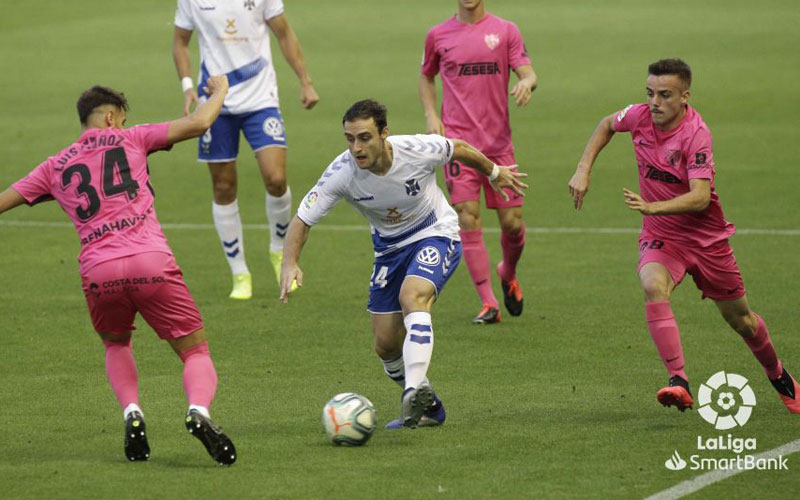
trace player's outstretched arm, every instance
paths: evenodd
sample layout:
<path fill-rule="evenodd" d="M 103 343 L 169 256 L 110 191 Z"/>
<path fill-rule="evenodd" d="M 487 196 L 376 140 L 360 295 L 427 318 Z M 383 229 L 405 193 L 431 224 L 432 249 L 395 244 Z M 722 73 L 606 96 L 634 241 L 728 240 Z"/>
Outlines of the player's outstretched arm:
<path fill-rule="evenodd" d="M 435 78 L 421 73 L 419 79 L 418 90 L 426 121 L 426 132 L 429 134 L 437 134 L 445 137 L 445 129 L 436 109 L 436 103 L 437 99 L 435 83 Z"/>
<path fill-rule="evenodd" d="M 302 249 L 308 237 L 311 228 L 295 215 L 290 223 L 284 243 L 283 258 L 280 281 L 280 299 L 284 304 L 288 302 L 288 296 L 291 290 L 292 284 L 295 279 L 298 286 L 302 288 L 302 280 L 303 274 L 297 263 Z"/>
<path fill-rule="evenodd" d="M 613 126 L 614 113 L 602 119 L 593 132 L 587 144 L 574 174 L 568 184 L 569 190 L 573 200 L 575 209 L 578 210 L 582 209 L 583 200 L 589 189 L 591 170 L 596 159 L 600 152 L 610 141 L 615 133 Z"/>
<path fill-rule="evenodd" d="M 527 189 L 528 185 L 522 182 L 520 178 L 527 177 L 527 173 L 522 173 L 517 170 L 518 165 L 500 166 L 495 164 L 479 151 L 465 141 L 454 139 L 452 141 L 454 145 L 453 159 L 463 164 L 480 172 L 488 177 L 493 188 L 508 202 L 509 196 L 502 188 L 508 188 L 520 196 L 525 196 L 523 189 Z"/>
<path fill-rule="evenodd" d="M 531 65 L 525 65 L 514 68 L 514 72 L 518 75 L 519 80 L 509 93 L 514 96 L 516 105 L 519 106 L 526 106 L 530 100 L 532 93 L 538 85 L 538 79 Z"/>
<path fill-rule="evenodd" d="M 690 191 L 684 194 L 668 200 L 649 202 L 645 201 L 641 196 L 636 193 L 623 187 L 623 194 L 626 204 L 630 209 L 638 211 L 644 215 L 671 215 L 685 213 L 691 213 L 702 212 L 708 207 L 711 197 L 711 181 L 708 179 L 697 178 L 689 180 Z"/>
<path fill-rule="evenodd" d="M 191 61 L 189 47 L 192 31 L 183 29 L 176 26 L 174 29 L 173 46 L 173 59 L 182 87 L 184 94 L 184 104 L 183 113 L 186 117 L 191 111 L 192 106 L 196 106 L 198 102 L 197 92 L 191 82 Z"/>
<path fill-rule="evenodd" d="M 27 201 L 17 191 L 10 187 L 3 191 L 0 195 L 0 214 L 25 203 Z"/>
<path fill-rule="evenodd" d="M 210 97 L 189 115 L 169 123 L 167 141 L 170 145 L 181 141 L 200 136 L 208 130 L 217 118 L 223 105 L 225 97 L 228 91 L 228 83 L 226 75 L 218 75 L 209 77 L 205 91 Z"/>
<path fill-rule="evenodd" d="M 279 46 L 284 57 L 296 74 L 300 82 L 301 88 L 301 104 L 306 109 L 310 109 L 314 107 L 320 99 L 313 86 L 312 80 L 308 73 L 300 44 L 298 38 L 286 19 L 285 14 L 281 14 L 265 21 L 278 40 Z"/>

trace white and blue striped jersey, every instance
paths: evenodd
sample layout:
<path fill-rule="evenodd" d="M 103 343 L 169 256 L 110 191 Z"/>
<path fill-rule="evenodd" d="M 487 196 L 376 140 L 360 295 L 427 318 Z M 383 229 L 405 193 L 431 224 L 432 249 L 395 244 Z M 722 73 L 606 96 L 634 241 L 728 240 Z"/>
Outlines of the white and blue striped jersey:
<path fill-rule="evenodd" d="M 279 105 L 276 76 L 272 60 L 269 31 L 266 21 L 284 13 L 283 0 L 178 0 L 174 23 L 176 27 L 197 32 L 200 52 L 200 74 L 198 80 L 198 93 L 202 100 L 207 96 L 201 91 L 209 75 L 227 74 L 230 88 L 224 103 L 222 114 L 241 114 Z"/>
<path fill-rule="evenodd" d="M 349 151 L 342 153 L 329 165 L 317 183 L 307 194 L 298 208 L 297 216 L 309 226 L 313 226 L 343 198 L 353 206 L 370 222 L 375 256 L 383 255 L 425 238 L 440 236 L 460 241 L 457 215 L 438 186 L 436 180 L 436 168 L 452 159 L 453 142 L 439 135 L 395 135 L 387 138 L 393 150 L 393 164 L 386 174 L 378 175 L 358 167 Z"/>

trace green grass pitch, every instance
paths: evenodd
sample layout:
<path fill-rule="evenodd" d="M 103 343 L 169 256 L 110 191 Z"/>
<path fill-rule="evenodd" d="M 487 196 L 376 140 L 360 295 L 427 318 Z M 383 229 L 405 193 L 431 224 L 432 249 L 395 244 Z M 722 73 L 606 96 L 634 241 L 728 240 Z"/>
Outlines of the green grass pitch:
<path fill-rule="evenodd" d="M 399 412 L 398 389 L 384 375 L 374 354 L 365 303 L 372 256 L 368 231 L 335 230 L 334 226 L 366 225 L 350 207 L 341 205 L 312 233 L 301 260 L 306 286 L 283 307 L 267 258 L 263 193 L 252 156 L 242 140 L 239 173 L 247 256 L 255 281 L 255 298 L 245 304 L 228 301 L 229 275 L 214 230 L 185 228 L 179 224 L 211 224 L 210 183 L 205 167 L 195 162 L 196 143 L 182 144 L 149 160 L 160 220 L 205 319 L 221 383 L 212 413 L 238 445 L 239 461 L 230 470 L 217 467 L 183 428 L 184 398 L 178 357 L 141 321 L 134 342 L 152 450 L 150 463 L 127 463 L 122 455 L 122 416 L 104 375 L 102 348 L 91 328 L 77 273 L 78 238 L 56 205 L 17 209 L 0 217 L 0 381 L 0 490 L 4 498 L 535 498 L 642 498 L 700 473 L 665 470 L 664 461 L 677 449 L 683 457 L 694 452 L 697 437 L 720 434 L 694 413 L 661 408 L 654 395 L 667 379 L 646 328 L 635 269 L 636 233 L 530 232 L 520 270 L 526 313 L 495 327 L 474 327 L 468 323 L 479 307 L 465 268 L 456 273 L 433 310 L 437 344 L 429 376 L 448 407 L 448 422 L 443 428 L 403 432 L 381 430 Z M 799 170 L 800 11 L 793 0 L 689 2 L 487 0 L 488 10 L 518 23 L 541 81 L 529 107 L 511 111 L 518 161 L 531 176 L 525 215 L 529 228 L 637 228 L 640 220 L 623 205 L 621 187 L 636 187 L 637 177 L 628 135 L 617 137 L 599 159 L 583 212 L 574 213 L 566 186 L 589 135 L 601 117 L 643 98 L 647 64 L 658 58 L 680 56 L 694 67 L 693 102 L 714 133 L 718 189 L 727 217 L 741 229 L 797 229 Z M 131 101 L 130 125 L 177 118 L 183 104 L 170 53 L 174 0 L 82 0 L 74 2 L 3 2 L 0 23 L 0 135 L 2 142 L 1 190 L 80 134 L 74 104 L 79 92 L 97 82 L 123 90 Z M 289 143 L 289 176 L 296 204 L 332 158 L 346 148 L 339 125 L 344 110 L 355 100 L 372 96 L 387 104 L 392 133 L 423 132 L 424 122 L 415 90 L 425 31 L 454 13 L 456 1 L 286 1 L 322 102 L 312 112 L 300 109 L 298 82 L 273 43 Z M 749 423 L 732 434 L 757 438 L 760 452 L 800 438 L 800 421 L 786 412 L 748 350 L 687 279 L 673 297 L 694 388 L 717 370 L 733 371 L 748 377 L 759 402 Z M 799 235 L 740 234 L 732 239 L 753 307 L 765 317 L 781 357 L 800 376 L 800 338 L 797 331 Z M 329 446 L 320 428 L 320 410 L 329 397 L 345 390 L 364 394 L 375 403 L 381 426 L 365 448 L 347 449 Z M 795 496 L 800 455 L 793 455 L 787 472 L 749 471 L 699 491 L 698 498 Z M 495 217 L 485 212 L 487 244 L 495 263 L 501 253 Z"/>

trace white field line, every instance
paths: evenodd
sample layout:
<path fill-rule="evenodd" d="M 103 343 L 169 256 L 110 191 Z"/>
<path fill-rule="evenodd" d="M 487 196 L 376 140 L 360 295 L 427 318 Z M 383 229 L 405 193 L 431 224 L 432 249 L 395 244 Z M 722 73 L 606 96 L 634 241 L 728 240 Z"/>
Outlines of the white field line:
<path fill-rule="evenodd" d="M 636 234 L 640 233 L 640 228 L 588 227 L 527 227 L 526 232 L 534 234 Z M 800 229 L 737 229 L 737 235 L 800 236 Z M 0 220 L 0 226 L 25 227 L 73 227 L 70 222 L 28 221 Z M 213 230 L 215 225 L 208 223 L 161 223 L 162 227 L 166 229 L 185 230 Z M 368 231 L 369 227 L 365 225 L 337 225 L 324 223 L 315 226 L 315 230 L 330 231 Z M 268 230 L 268 224 L 243 224 L 244 229 L 253 230 Z M 500 228 L 492 227 L 484 227 L 484 231 L 490 233 L 498 233 Z"/>
<path fill-rule="evenodd" d="M 724 480 L 745 471 L 746 470 L 737 468 L 726 470 L 716 470 L 699 475 L 691 479 L 679 483 L 667 489 L 646 498 L 645 500 L 671 500 L 678 499 L 695 492 L 707 486 Z M 776 458 L 779 456 L 786 456 L 794 453 L 800 451 L 800 438 L 770 450 L 754 455 L 754 460 Z"/>

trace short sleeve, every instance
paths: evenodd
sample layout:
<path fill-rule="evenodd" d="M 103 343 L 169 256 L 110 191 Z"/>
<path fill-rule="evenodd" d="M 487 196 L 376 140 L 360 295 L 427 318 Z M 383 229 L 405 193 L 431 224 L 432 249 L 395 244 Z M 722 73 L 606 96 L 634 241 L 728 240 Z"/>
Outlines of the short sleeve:
<path fill-rule="evenodd" d="M 531 60 L 528 54 L 521 34 L 515 23 L 509 23 L 508 36 L 508 52 L 509 64 L 512 69 L 514 69 L 522 66 L 531 65 Z"/>
<path fill-rule="evenodd" d="M 194 22 L 192 18 L 190 0 L 178 0 L 174 21 L 174 25 L 185 30 L 194 30 L 195 28 Z"/>
<path fill-rule="evenodd" d="M 131 136 L 135 143 L 143 149 L 150 153 L 162 150 L 170 150 L 172 146 L 167 143 L 167 139 L 169 124 L 167 121 L 162 123 L 133 126 L 130 130 Z"/>
<path fill-rule="evenodd" d="M 54 199 L 51 193 L 50 168 L 50 159 L 39 165 L 25 177 L 13 184 L 12 188 L 20 194 L 26 201 L 28 205 L 34 205 L 41 202 Z"/>
<path fill-rule="evenodd" d="M 429 77 L 433 77 L 439 73 L 439 56 L 436 51 L 434 30 L 430 30 L 426 36 L 421 69 L 421 73 Z"/>
<path fill-rule="evenodd" d="M 296 216 L 309 226 L 314 226 L 338 204 L 344 197 L 344 190 L 342 186 L 346 186 L 349 166 L 346 155 L 341 155 L 329 165 L 315 186 L 308 192 L 299 205 Z"/>
<path fill-rule="evenodd" d="M 614 130 L 618 132 L 628 132 L 632 130 L 639 117 L 642 107 L 646 108 L 646 105 L 641 104 L 637 105 L 632 104 L 617 112 L 614 118 L 613 123 Z"/>
<path fill-rule="evenodd" d="M 271 19 L 280 15 L 284 13 L 284 6 L 282 0 L 266 0 L 263 13 L 263 17 L 265 21 Z"/>
<path fill-rule="evenodd" d="M 687 173 L 689 179 L 701 178 L 702 179 L 713 179 L 714 175 L 714 165 L 711 133 L 706 129 L 699 129 L 692 138 L 687 149 Z"/>

